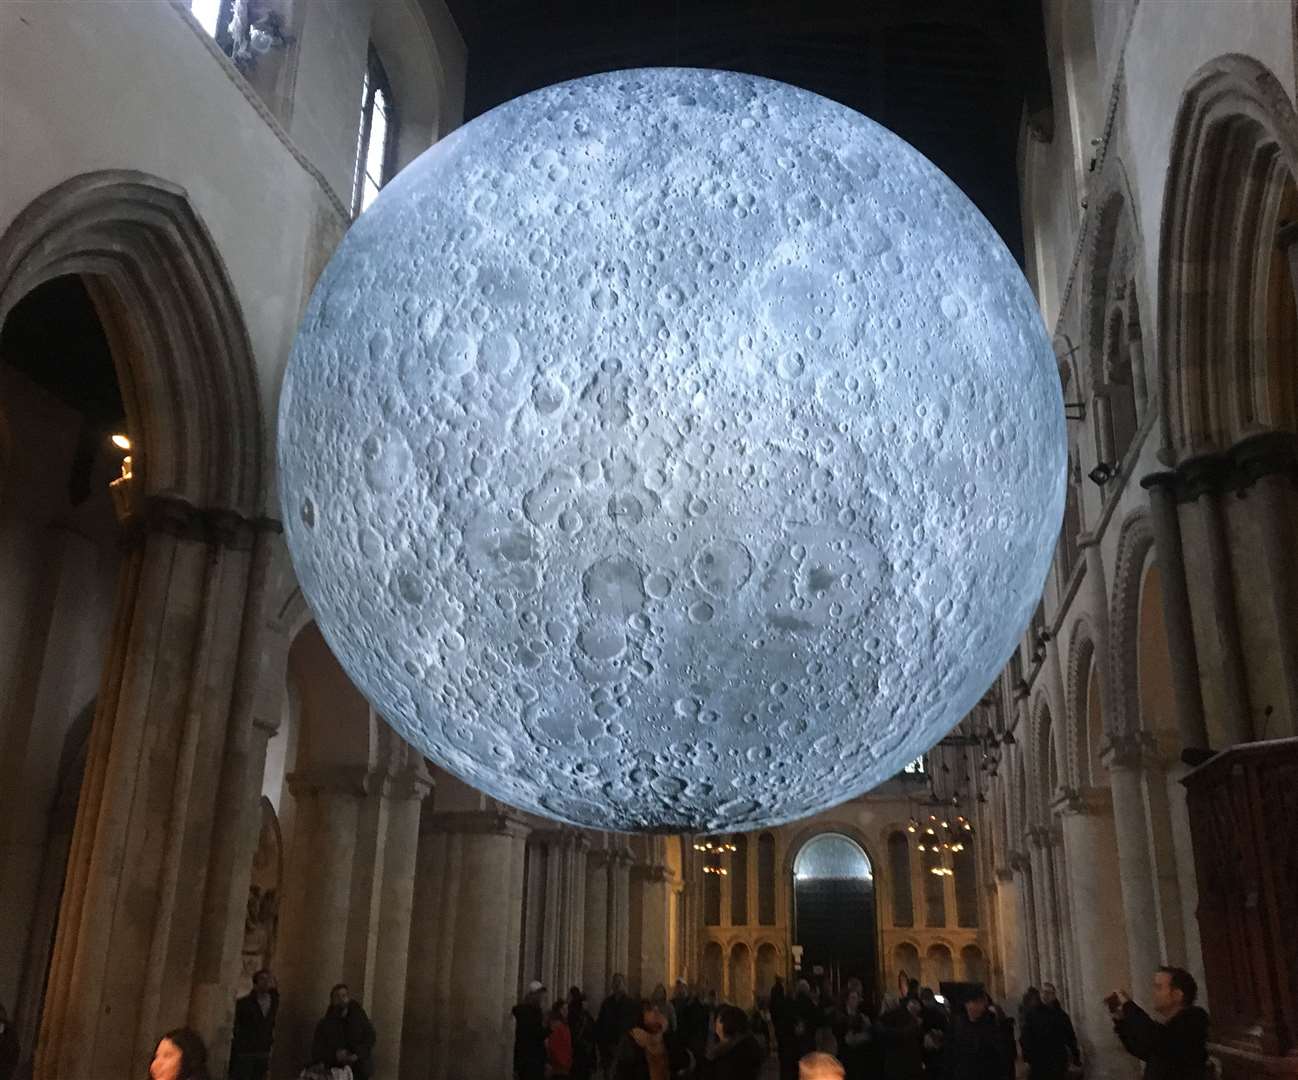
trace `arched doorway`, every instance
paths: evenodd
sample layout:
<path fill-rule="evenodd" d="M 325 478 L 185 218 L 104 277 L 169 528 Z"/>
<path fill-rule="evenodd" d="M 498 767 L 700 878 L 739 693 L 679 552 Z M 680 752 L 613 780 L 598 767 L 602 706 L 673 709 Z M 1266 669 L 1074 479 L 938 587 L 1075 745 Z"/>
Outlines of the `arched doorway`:
<path fill-rule="evenodd" d="M 718 942 L 713 941 L 706 944 L 703 951 L 702 968 L 701 973 L 703 986 L 708 990 L 714 990 L 720 995 L 723 989 L 724 971 L 724 955 L 722 947 Z"/>
<path fill-rule="evenodd" d="M 768 997 L 773 987 L 776 977 L 781 974 L 780 968 L 779 955 L 774 945 L 768 942 L 758 945 L 756 956 L 757 994 L 761 997 Z"/>
<path fill-rule="evenodd" d="M 876 903 L 872 864 L 859 843 L 840 833 L 823 833 L 807 841 L 798 852 L 793 864 L 794 940 L 802 949 L 801 971 L 804 977 L 821 979 L 834 993 L 853 975 L 863 981 L 867 1002 L 877 1000 Z"/>
<path fill-rule="evenodd" d="M 732 947 L 729 960 L 730 972 L 728 999 L 734 1004 L 746 1010 L 750 1009 L 754 1006 L 753 983 L 753 957 L 748 945 L 742 942 L 737 942 Z"/>

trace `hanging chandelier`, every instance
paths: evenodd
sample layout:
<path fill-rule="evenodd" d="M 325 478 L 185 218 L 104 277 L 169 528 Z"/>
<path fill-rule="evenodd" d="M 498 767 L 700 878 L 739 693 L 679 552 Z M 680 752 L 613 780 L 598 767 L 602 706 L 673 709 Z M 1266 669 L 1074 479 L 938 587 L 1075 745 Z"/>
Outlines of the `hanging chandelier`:
<path fill-rule="evenodd" d="M 729 870 L 720 864 L 722 856 L 737 852 L 738 848 L 733 842 L 706 837 L 702 837 L 693 842 L 694 850 L 701 853 L 704 857 L 703 873 L 721 876 L 728 876 Z"/>

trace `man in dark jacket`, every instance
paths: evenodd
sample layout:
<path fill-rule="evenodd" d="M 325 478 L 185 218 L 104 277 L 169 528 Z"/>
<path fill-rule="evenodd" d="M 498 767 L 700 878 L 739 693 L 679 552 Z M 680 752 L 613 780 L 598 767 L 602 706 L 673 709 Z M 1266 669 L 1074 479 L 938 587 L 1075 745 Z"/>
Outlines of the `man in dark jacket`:
<path fill-rule="evenodd" d="M 1080 1064 L 1080 1053 L 1073 1025 L 1059 1001 L 1054 985 L 1047 983 L 1042 986 L 1040 1003 L 1029 1008 L 1025 1014 L 1021 1041 L 1031 1080 L 1065 1080 L 1070 1061 Z"/>
<path fill-rule="evenodd" d="M 347 985 L 339 983 L 331 990 L 329 1008 L 316 1026 L 312 1046 L 312 1064 L 322 1064 L 331 1067 L 350 1066 L 354 1080 L 372 1080 L 372 1053 L 376 1038 L 375 1029 L 360 1003 L 351 999 Z"/>
<path fill-rule="evenodd" d="M 611 982 L 611 992 L 601 1005 L 596 1022 L 596 1034 L 601 1061 L 606 1073 L 611 1073 L 615 1056 L 625 1035 L 641 1021 L 639 1004 L 626 993 L 624 977 L 620 974 L 613 974 Z"/>
<path fill-rule="evenodd" d="M 1186 970 L 1174 967 L 1162 967 L 1154 975 L 1151 1002 L 1162 1023 L 1153 1019 L 1130 999 L 1125 992 L 1118 991 L 1110 998 L 1116 1033 L 1127 1051 L 1145 1062 L 1144 1080 L 1206 1080 L 1208 1073 L 1206 1045 L 1209 1025 L 1208 1013 L 1193 1004 L 1197 996 L 1197 983 Z"/>
<path fill-rule="evenodd" d="M 716 1023 L 717 1042 L 706 1050 L 706 1066 L 700 1070 L 700 1075 L 710 1080 L 757 1080 L 765 1061 L 764 1050 L 748 1029 L 747 1017 L 739 1007 L 727 1004 L 720 1007 Z"/>
<path fill-rule="evenodd" d="M 266 1080 L 279 1001 L 279 996 L 274 977 L 268 969 L 261 969 L 253 975 L 251 993 L 236 1000 L 229 1074 L 231 1080 Z"/>
<path fill-rule="evenodd" d="M 541 1003 L 546 987 L 539 981 L 534 980 L 529 985 L 522 1001 L 513 1007 L 512 1014 L 515 1021 L 515 1036 L 513 1062 L 515 1075 L 520 1080 L 544 1080 L 547 1061 L 546 1043 L 548 1029 Z"/>
<path fill-rule="evenodd" d="M 1005 1039 L 998 1019 L 989 1009 L 989 1000 L 985 991 L 978 990 L 966 1000 L 963 1015 L 956 1015 L 949 1029 L 944 1054 L 944 1075 L 947 1080 L 1003 1080 L 1007 1072 Z"/>

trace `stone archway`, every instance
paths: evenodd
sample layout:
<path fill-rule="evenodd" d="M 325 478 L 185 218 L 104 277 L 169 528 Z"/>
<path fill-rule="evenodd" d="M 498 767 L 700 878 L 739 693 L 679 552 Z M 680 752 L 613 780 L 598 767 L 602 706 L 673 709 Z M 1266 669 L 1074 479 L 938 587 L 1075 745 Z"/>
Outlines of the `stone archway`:
<path fill-rule="evenodd" d="M 74 177 L 35 200 L 0 237 L 0 321 L 34 288 L 59 276 L 80 275 L 100 315 L 118 369 L 136 467 L 121 507 L 129 535 L 67 872 L 37 1054 L 36 1077 L 143 1073 L 157 1032 L 186 1023 L 199 1029 L 223 1063 L 238 972 L 266 731 L 255 724 L 252 709 L 259 672 L 257 640 L 273 522 L 265 518 L 265 458 L 253 356 L 232 287 L 211 237 L 179 188 L 139 172 L 111 171 Z"/>

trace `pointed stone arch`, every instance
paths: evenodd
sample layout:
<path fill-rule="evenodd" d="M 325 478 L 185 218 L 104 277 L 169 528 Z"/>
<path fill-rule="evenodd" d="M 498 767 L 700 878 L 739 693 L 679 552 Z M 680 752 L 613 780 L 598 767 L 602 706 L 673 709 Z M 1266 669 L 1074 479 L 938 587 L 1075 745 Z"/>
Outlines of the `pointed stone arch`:
<path fill-rule="evenodd" d="M 1276 314 L 1293 313 L 1293 284 L 1276 240 L 1281 224 L 1297 216 L 1298 116 L 1282 84 L 1269 69 L 1251 57 L 1233 54 L 1212 59 L 1193 75 L 1183 95 L 1172 134 L 1169 171 L 1161 225 L 1158 317 L 1160 352 L 1165 359 L 1160 375 L 1168 445 L 1178 459 L 1226 448 L 1243 435 L 1270 428 L 1294 429 L 1296 409 L 1292 363 L 1276 363 Z M 1294 352 L 1293 327 L 1288 328 L 1284 360 Z"/>
<path fill-rule="evenodd" d="M 1065 722 L 1067 727 L 1066 750 L 1068 758 L 1068 771 L 1065 783 L 1075 789 L 1090 785 L 1087 765 L 1089 757 L 1088 748 L 1088 720 L 1090 677 L 1095 658 L 1094 636 L 1088 620 L 1082 616 L 1076 622 L 1070 639 L 1066 679 L 1066 713 Z"/>
<path fill-rule="evenodd" d="M 264 431 L 257 389 L 255 362 L 236 295 L 216 245 L 182 189 L 161 179 L 133 171 L 115 170 L 78 175 L 47 191 L 21 212 L 0 240 L 0 324 L 17 302 L 38 286 L 61 275 L 81 275 L 105 326 L 116 363 L 135 452 L 134 469 L 142 496 L 168 496 L 205 511 L 255 518 L 265 512 Z"/>

